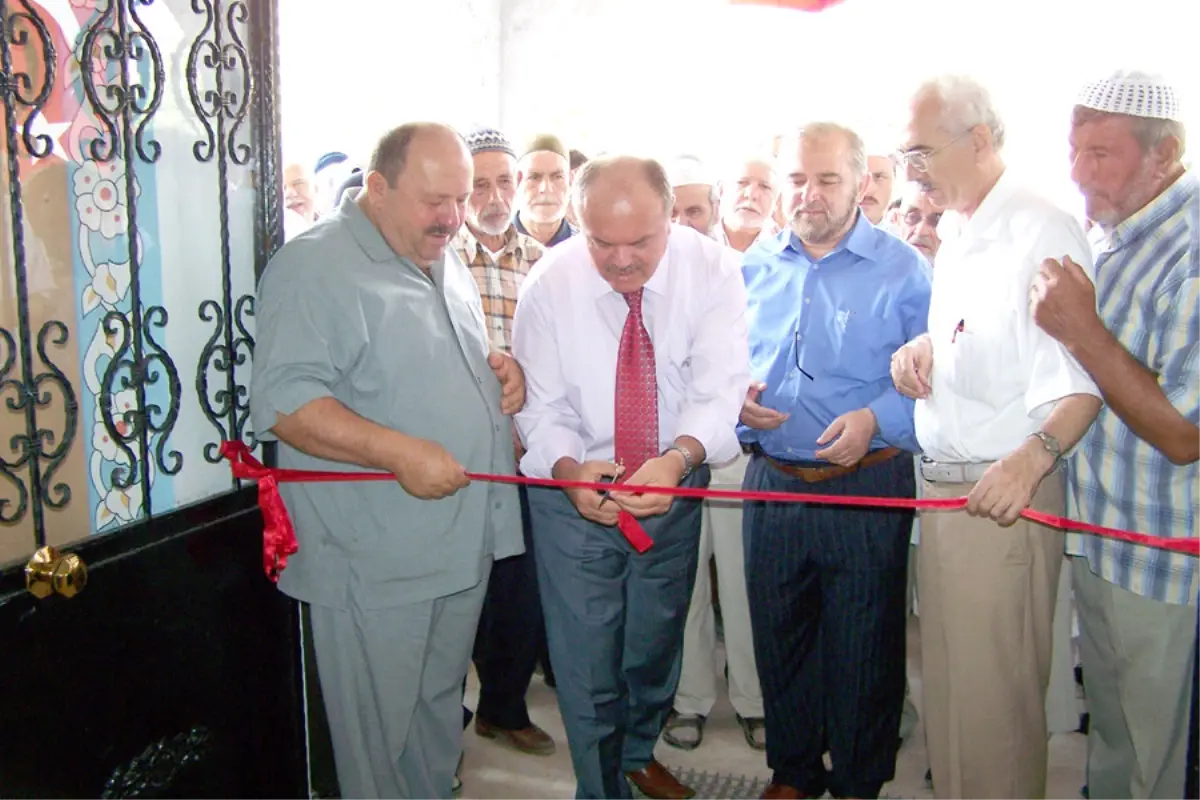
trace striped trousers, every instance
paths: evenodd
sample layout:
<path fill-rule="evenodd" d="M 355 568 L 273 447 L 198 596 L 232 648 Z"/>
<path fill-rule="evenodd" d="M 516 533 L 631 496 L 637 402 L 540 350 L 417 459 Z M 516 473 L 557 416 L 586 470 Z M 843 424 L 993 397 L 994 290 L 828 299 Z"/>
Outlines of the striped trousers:
<path fill-rule="evenodd" d="M 816 797 L 828 789 L 835 796 L 874 797 L 893 776 L 905 682 L 905 593 L 908 549 L 914 513 L 907 510 L 747 502 L 743 518 L 747 579 L 756 657 L 765 705 L 767 760 L 775 781 Z M 916 491 L 911 459 L 899 457 L 814 485 L 781 472 L 757 454 L 748 465 L 744 489 L 913 498 Z M 821 756 L 829 751 L 833 769 L 826 773 Z"/>

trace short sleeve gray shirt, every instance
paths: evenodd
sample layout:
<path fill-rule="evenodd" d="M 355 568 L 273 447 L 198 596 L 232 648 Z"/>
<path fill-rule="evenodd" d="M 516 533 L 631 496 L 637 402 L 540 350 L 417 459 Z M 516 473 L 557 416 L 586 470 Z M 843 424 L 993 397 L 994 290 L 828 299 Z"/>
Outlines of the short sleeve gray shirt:
<path fill-rule="evenodd" d="M 487 363 L 488 348 L 478 290 L 471 275 L 451 250 L 427 274 L 410 261 L 397 256 L 351 196 L 346 196 L 334 215 L 285 245 L 268 264 L 259 287 L 251 401 L 252 423 L 260 439 L 269 440 L 278 414 L 290 414 L 317 398 L 332 397 L 362 417 L 407 434 L 440 442 L 468 471 L 513 474 L 511 421 L 500 413 L 500 385 Z M 382 608 L 449 595 L 477 585 L 491 561 L 524 551 L 518 498 L 514 487 L 476 482 L 446 499 L 421 501 L 405 492 L 394 480 L 285 484 L 280 487 L 301 546 L 280 577 L 280 589 L 298 599 L 330 607 Z M 362 468 L 315 458 L 280 442 L 279 463 L 283 468 L 358 471 Z"/>

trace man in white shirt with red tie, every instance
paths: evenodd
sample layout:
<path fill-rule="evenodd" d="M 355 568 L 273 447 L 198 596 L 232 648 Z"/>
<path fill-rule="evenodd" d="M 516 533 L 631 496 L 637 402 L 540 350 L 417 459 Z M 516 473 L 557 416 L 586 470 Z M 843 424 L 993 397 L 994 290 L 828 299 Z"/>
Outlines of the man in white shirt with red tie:
<path fill-rule="evenodd" d="M 734 429 L 749 380 L 745 290 L 736 254 L 689 228 L 671 225 L 672 195 L 669 179 L 657 161 L 612 156 L 587 162 L 576 179 L 575 198 L 583 233 L 547 253 L 524 283 L 514 322 L 514 354 L 527 373 L 527 404 L 516 420 L 527 451 L 520 464 L 525 475 L 571 481 L 613 480 L 638 485 L 703 487 L 710 477 L 706 463 L 727 461 L 739 451 Z M 531 487 L 529 494 L 535 552 L 552 664 L 558 679 L 558 698 L 578 783 L 576 797 L 630 798 L 629 780 L 650 798 L 686 798 L 694 795 L 653 758 L 653 750 L 677 687 L 684 624 L 695 575 L 701 518 L 701 502 L 654 494 Z"/>

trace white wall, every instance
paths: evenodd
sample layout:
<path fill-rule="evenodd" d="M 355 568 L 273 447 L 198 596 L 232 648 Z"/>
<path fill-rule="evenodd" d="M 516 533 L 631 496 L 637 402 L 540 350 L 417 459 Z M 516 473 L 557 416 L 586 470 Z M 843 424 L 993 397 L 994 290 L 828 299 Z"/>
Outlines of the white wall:
<path fill-rule="evenodd" d="M 387 0 L 380 2 L 319 3 L 314 0 L 280 0 L 280 54 L 284 160 L 310 164 L 322 153 L 338 149 L 365 160 L 378 137 L 389 128 L 408 121 L 424 119 L 444 121 L 464 129 L 477 122 L 495 125 L 500 117 L 500 20 L 502 0 Z"/>
<path fill-rule="evenodd" d="M 849 123 L 885 148 L 893 148 L 907 95 L 922 78 L 950 70 L 974 74 L 991 87 L 1009 127 L 1009 165 L 1066 203 L 1076 202 L 1066 166 L 1066 125 L 1075 92 L 1084 81 L 1122 66 L 1164 71 L 1193 99 L 1190 128 L 1200 134 L 1200 73 L 1194 69 L 1195 38 L 1186 5 L 1165 0 L 923 0 L 848 0 L 820 14 L 730 4 L 725 0 L 391 0 L 387 3 L 344 3 L 334 15 L 327 6 L 304 0 L 286 0 L 282 12 L 285 151 L 313 154 L 350 142 L 364 150 L 389 123 L 433 117 L 463 126 L 498 122 L 515 141 L 545 129 L 590 155 L 602 150 L 636 150 L 663 157 L 689 151 L 715 161 L 729 158 L 802 120 L 821 116 Z"/>
<path fill-rule="evenodd" d="M 1065 139 L 1072 100 L 1081 83 L 1121 66 L 1167 72 L 1194 101 L 1189 122 L 1200 142 L 1200 70 L 1195 70 L 1195 30 L 1186 4 L 1163 0 L 848 0 L 818 15 L 778 8 L 731 5 L 725 0 L 507 0 L 501 105 L 504 124 L 513 131 L 547 127 L 590 154 L 596 150 L 634 148 L 666 157 L 687 151 L 720 161 L 802 120 L 822 117 L 847 122 L 889 150 L 898 143 L 894 127 L 902 122 L 906 97 L 922 78 L 956 70 L 974 75 L 990 86 L 1009 128 L 1009 165 L 1068 204 L 1077 197 L 1069 180 Z"/>

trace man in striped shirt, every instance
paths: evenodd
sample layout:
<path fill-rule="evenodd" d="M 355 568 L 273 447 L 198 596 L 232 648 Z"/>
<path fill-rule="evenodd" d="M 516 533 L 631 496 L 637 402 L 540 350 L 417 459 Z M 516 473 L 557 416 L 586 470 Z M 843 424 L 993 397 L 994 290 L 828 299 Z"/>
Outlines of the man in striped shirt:
<path fill-rule="evenodd" d="M 1160 79 L 1141 73 L 1121 72 L 1085 87 L 1074 108 L 1071 133 L 1072 177 L 1081 190 L 1094 227 L 1095 287 L 1073 261 L 1046 261 L 1033 285 L 1031 302 L 1037 323 L 1064 345 L 1092 377 L 1107 403 L 1070 461 L 1069 514 L 1086 522 L 1171 538 L 1196 536 L 1200 398 L 1200 310 L 1200 190 L 1196 173 L 1182 166 L 1185 136 L 1174 91 Z M 1191 556 L 1075 533 L 1067 538 L 1081 625 L 1081 658 L 1089 713 L 1088 786 L 1091 797 L 1184 797 L 1189 710 L 1195 666 L 1197 563 Z"/>
<path fill-rule="evenodd" d="M 523 554 L 494 562 L 480 621 L 473 655 L 481 686 L 474 727 L 479 736 L 496 739 L 521 752 L 545 756 L 556 751 L 552 737 L 530 721 L 525 696 L 537 662 L 539 646 L 545 635 L 536 577 L 525 492 L 521 486 L 520 495 L 526 549 Z M 475 167 L 465 223 L 451 244 L 454 251 L 471 272 L 479 290 L 491 348 L 507 353 L 511 348 L 511 326 L 519 289 L 527 273 L 544 252 L 539 242 L 515 229 L 513 207 L 517 189 L 516 159 L 509 141 L 498 130 L 483 128 L 474 130 L 465 137 Z"/>

